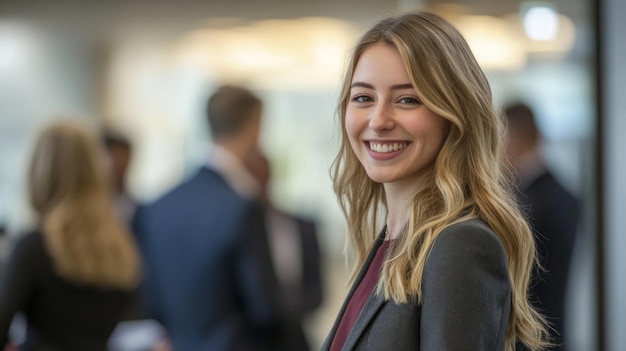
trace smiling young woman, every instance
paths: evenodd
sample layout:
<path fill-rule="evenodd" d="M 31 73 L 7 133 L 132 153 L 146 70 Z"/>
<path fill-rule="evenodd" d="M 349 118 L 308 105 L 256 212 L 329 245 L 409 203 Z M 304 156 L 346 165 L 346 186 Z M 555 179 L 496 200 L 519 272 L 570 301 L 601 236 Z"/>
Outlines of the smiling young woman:
<path fill-rule="evenodd" d="M 347 105 L 345 121 L 347 134 L 352 148 L 371 180 L 386 184 L 386 192 L 392 189 L 399 194 L 413 195 L 421 182 L 420 178 L 427 177 L 432 171 L 434 160 L 443 144 L 447 121 L 437 115 L 421 102 L 412 85 L 398 50 L 392 45 L 380 42 L 364 50 L 355 68 L 350 89 L 350 97 Z"/>
<path fill-rule="evenodd" d="M 535 256 L 533 237 L 512 195 L 503 158 L 501 117 L 494 109 L 489 84 L 461 34 L 444 19 L 428 11 L 418 11 L 382 20 L 365 33 L 355 47 L 344 81 L 339 108 L 342 143 L 332 168 L 334 187 L 348 223 L 348 248 L 354 261 L 353 285 L 322 350 L 419 350 L 426 351 L 473 350 L 514 350 L 517 342 L 532 350 L 540 350 L 548 346 L 544 319 L 528 303 L 527 290 Z M 382 215 L 385 225 L 376 222 Z"/>

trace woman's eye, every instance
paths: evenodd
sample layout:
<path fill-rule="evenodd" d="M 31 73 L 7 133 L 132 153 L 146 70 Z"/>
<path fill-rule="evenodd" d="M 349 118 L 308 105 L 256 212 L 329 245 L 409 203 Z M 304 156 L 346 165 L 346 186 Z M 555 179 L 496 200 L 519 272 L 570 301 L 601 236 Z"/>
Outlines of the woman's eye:
<path fill-rule="evenodd" d="M 352 98 L 352 101 L 362 103 L 367 102 L 371 102 L 372 100 L 369 96 L 363 95 L 357 95 Z"/>
<path fill-rule="evenodd" d="M 398 101 L 402 104 L 421 104 L 421 101 L 415 98 L 405 97 L 406 98 L 402 98 Z"/>

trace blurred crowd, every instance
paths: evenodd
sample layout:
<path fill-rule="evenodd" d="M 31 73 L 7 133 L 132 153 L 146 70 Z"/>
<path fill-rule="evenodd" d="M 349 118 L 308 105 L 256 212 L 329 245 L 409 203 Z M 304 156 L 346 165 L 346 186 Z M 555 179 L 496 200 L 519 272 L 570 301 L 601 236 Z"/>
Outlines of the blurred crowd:
<path fill-rule="evenodd" d="M 274 206 L 268 192 L 272 165 L 258 145 L 262 116 L 262 101 L 246 88 L 222 85 L 211 96 L 205 109 L 213 142 L 197 172 L 152 203 L 138 203 L 125 188 L 126 172 L 132 160 L 132 142 L 120 134 L 104 128 L 97 130 L 68 119 L 57 119 L 39 133 L 29 166 L 29 199 L 38 219 L 31 231 L 19 236 L 4 265 L 0 287 L 0 346 L 7 350 L 230 350 L 310 350 L 311 342 L 303 324 L 304 319 L 321 306 L 323 299 L 321 255 L 315 220 L 290 213 Z"/>

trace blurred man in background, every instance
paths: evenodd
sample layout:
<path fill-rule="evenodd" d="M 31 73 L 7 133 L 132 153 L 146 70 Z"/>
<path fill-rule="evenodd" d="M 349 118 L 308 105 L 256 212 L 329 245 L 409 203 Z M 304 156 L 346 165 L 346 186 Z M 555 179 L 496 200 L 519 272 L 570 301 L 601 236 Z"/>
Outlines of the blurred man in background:
<path fill-rule="evenodd" d="M 517 173 L 517 187 L 520 203 L 534 232 L 540 263 L 543 268 L 535 272 L 530 289 L 530 301 L 545 315 L 552 328 L 552 337 L 556 346 L 550 350 L 566 350 L 564 334 L 564 310 L 569 270 L 579 219 L 579 205 L 577 200 L 557 179 L 548 168 L 541 154 L 541 136 L 532 110 L 526 104 L 518 103 L 508 106 L 505 110 L 508 140 L 507 153 Z"/>
<path fill-rule="evenodd" d="M 315 222 L 306 218 L 279 209 L 272 204 L 269 192 L 270 179 L 272 174 L 270 162 L 260 150 L 248 156 L 247 166 L 252 175 L 256 177 L 260 185 L 260 199 L 265 209 L 265 215 L 273 264 L 281 289 L 281 301 L 285 315 L 285 336 L 282 351 L 307 351 L 312 349 L 307 337 L 303 322 L 322 304 L 322 285 L 320 249 Z"/>
<path fill-rule="evenodd" d="M 168 351 L 168 346 L 158 346 L 167 344 L 162 326 L 147 317 L 142 296 L 139 291 L 133 291 L 125 312 L 109 340 L 108 345 L 109 351 Z M 118 214 L 128 225 L 132 226 L 135 214 L 140 205 L 127 189 L 126 183 L 128 170 L 133 160 L 133 149 L 131 141 L 126 135 L 109 127 L 104 127 L 101 132 L 101 137 L 106 153 L 109 169 L 115 209 Z"/>
<path fill-rule="evenodd" d="M 145 288 L 149 313 L 164 325 L 174 350 L 279 350 L 282 332 L 278 285 L 273 270 L 269 250 L 263 210 L 256 200 L 259 190 L 257 182 L 244 166 L 245 157 L 256 150 L 261 122 L 262 102 L 247 89 L 231 86 L 222 86 L 209 98 L 207 113 L 213 144 L 205 165 L 193 176 L 152 204 L 138 210 L 135 227 L 145 260 L 146 277 Z"/>
<path fill-rule="evenodd" d="M 106 150 L 112 175 L 113 188 L 114 194 L 114 203 L 118 212 L 127 223 L 131 223 L 137 206 L 135 199 L 127 192 L 126 182 L 127 172 L 132 160 L 132 147 L 130 142 L 126 137 L 119 133 L 114 132 L 106 128 L 102 134 L 103 143 Z"/>

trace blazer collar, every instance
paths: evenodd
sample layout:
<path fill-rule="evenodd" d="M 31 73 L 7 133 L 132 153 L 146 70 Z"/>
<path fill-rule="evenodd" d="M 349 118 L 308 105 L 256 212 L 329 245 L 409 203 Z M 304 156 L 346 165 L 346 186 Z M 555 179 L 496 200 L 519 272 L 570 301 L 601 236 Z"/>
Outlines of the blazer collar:
<path fill-rule="evenodd" d="M 335 334 L 349 302 L 358 286 L 359 286 L 376 254 L 377 250 L 382 244 L 385 238 L 386 225 L 378 236 L 375 241 L 348 294 L 329 334 L 322 347 L 321 351 L 328 351 L 334 338 Z M 376 313 L 383 305 L 385 301 L 373 292 L 369 297 L 354 324 L 341 351 L 351 350 L 354 346 L 369 323 Z"/>
<path fill-rule="evenodd" d="M 386 302 L 383 298 L 379 296 L 374 292 L 372 292 L 362 309 L 355 322 L 342 348 L 342 351 L 346 351 L 353 350 L 366 328 L 379 310 Z"/>

